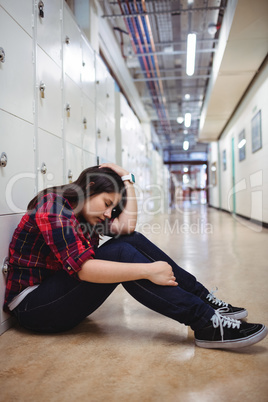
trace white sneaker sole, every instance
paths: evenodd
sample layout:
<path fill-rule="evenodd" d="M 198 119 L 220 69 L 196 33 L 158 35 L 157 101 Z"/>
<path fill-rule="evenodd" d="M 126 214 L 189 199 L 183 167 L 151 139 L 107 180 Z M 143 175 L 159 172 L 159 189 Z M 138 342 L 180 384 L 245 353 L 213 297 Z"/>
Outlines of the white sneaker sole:
<path fill-rule="evenodd" d="M 245 311 L 241 311 L 236 313 L 227 313 L 221 312 L 221 315 L 234 319 L 239 320 L 246 318 L 248 315 L 248 314 L 247 310 L 243 310 Z"/>
<path fill-rule="evenodd" d="M 253 335 L 238 340 L 214 341 L 201 340 L 195 339 L 195 344 L 200 347 L 206 348 L 225 349 L 235 349 L 250 346 L 260 341 L 265 338 L 268 332 L 268 330 L 264 325 L 258 332 Z"/>

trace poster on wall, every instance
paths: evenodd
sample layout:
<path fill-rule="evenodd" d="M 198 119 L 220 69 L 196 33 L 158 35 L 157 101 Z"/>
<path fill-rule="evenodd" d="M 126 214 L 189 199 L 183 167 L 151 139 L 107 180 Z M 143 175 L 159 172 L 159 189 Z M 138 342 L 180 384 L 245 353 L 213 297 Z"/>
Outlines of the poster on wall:
<path fill-rule="evenodd" d="M 239 161 L 243 161 L 246 157 L 246 143 L 245 132 L 245 128 L 239 135 L 239 140 L 238 144 L 239 152 Z"/>
<path fill-rule="evenodd" d="M 226 154 L 226 150 L 223 150 L 223 154 L 222 158 L 223 164 L 223 170 L 225 171 L 227 169 Z"/>
<path fill-rule="evenodd" d="M 261 110 L 259 110 L 257 114 L 252 118 L 251 124 L 252 144 L 252 153 L 253 153 L 262 148 L 262 139 L 261 120 Z"/>
<path fill-rule="evenodd" d="M 216 162 L 213 162 L 211 166 L 211 182 L 212 186 L 216 186 L 217 184 L 217 166 Z"/>

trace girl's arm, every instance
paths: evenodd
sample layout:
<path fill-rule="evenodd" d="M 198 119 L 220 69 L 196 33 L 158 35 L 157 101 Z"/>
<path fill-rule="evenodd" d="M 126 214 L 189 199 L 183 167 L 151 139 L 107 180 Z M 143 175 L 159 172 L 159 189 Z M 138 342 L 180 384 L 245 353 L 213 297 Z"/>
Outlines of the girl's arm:
<path fill-rule="evenodd" d="M 118 217 L 114 219 L 109 229 L 112 235 L 122 234 L 120 235 L 132 233 L 135 229 L 137 221 L 137 203 L 135 191 L 133 184 L 129 181 L 124 181 L 124 186 L 125 184 L 127 194 L 127 198 L 125 207 Z M 126 170 L 119 166 L 111 163 L 107 163 L 102 165 L 99 167 L 108 167 L 112 169 L 121 177 L 128 174 Z"/>
<path fill-rule="evenodd" d="M 117 283 L 142 279 L 147 279 L 156 284 L 164 286 L 177 286 L 178 284 L 172 270 L 172 267 L 167 263 L 163 261 L 159 261 L 151 263 L 125 263 L 95 259 L 90 259 L 83 263 L 82 268 L 78 273 L 79 278 L 84 281 L 96 283 Z"/>

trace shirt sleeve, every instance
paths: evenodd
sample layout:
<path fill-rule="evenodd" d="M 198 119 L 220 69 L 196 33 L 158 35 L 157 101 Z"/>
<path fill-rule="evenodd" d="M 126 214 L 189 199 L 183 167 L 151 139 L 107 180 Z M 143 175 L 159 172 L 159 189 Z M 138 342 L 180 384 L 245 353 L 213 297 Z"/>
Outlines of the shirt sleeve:
<path fill-rule="evenodd" d="M 42 202 L 38 204 L 37 210 L 35 216 L 36 223 L 43 237 L 45 242 L 50 248 L 55 257 L 62 265 L 64 270 L 65 270 L 71 275 L 77 274 L 81 269 L 82 264 L 87 260 L 94 258 L 94 249 L 89 239 L 86 239 L 81 230 L 79 230 L 79 223 L 75 216 L 71 207 L 67 200 L 54 194 L 49 194 L 43 198 Z"/>

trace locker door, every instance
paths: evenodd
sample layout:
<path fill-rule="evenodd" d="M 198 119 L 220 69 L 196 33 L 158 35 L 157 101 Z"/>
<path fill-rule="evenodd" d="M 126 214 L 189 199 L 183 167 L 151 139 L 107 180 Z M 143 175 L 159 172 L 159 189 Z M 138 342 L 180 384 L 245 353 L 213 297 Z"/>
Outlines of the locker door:
<path fill-rule="evenodd" d="M 5 52 L 5 62 L 0 64 L 0 82 L 1 94 L 6 94 L 0 97 L 0 108 L 22 118 L 27 121 L 33 122 L 33 77 L 32 46 L 32 38 L 0 7 L 0 30 L 1 46 Z"/>
<path fill-rule="evenodd" d="M 35 182 L 34 161 L 34 154 L 33 150 L 34 146 L 34 132 L 33 125 L 8 113 L 0 110 L 0 130 L 1 136 L 0 155 L 5 152 L 7 156 L 7 165 L 0 167 L 0 185 L 1 189 L 0 196 L 0 214 L 15 213 L 25 211 L 29 201 L 34 197 Z"/>
<path fill-rule="evenodd" d="M 85 94 L 90 98 L 92 102 L 95 102 L 95 79 L 96 81 L 95 72 L 95 57 L 93 49 L 90 46 L 87 42 L 85 38 L 82 37 L 82 66 L 81 79 L 82 89 Z"/>
<path fill-rule="evenodd" d="M 96 157 L 96 155 L 86 151 L 83 151 L 83 169 L 85 169 L 89 167 L 94 166 L 97 164 Z"/>
<path fill-rule="evenodd" d="M 81 88 L 76 84 L 66 75 L 65 77 L 64 98 L 64 123 L 65 137 L 67 141 L 72 143 L 80 147 L 82 146 L 82 133 L 81 135 L 83 121 L 81 104 L 82 102 L 82 97 Z M 65 109 L 69 106 L 70 108 L 69 112 Z"/>
<path fill-rule="evenodd" d="M 95 63 L 96 69 L 96 104 L 98 109 L 104 112 L 106 112 L 105 107 L 106 109 L 106 93 L 107 95 L 106 86 L 106 81 L 108 73 L 107 69 L 104 63 L 100 57 L 96 55 Z"/>
<path fill-rule="evenodd" d="M 45 188 L 64 184 L 63 183 L 63 158 L 62 139 L 47 132 L 41 129 L 38 129 L 38 165 L 37 169 L 38 173 L 38 191 Z"/>
<path fill-rule="evenodd" d="M 64 68 L 65 72 L 77 85 L 81 85 L 82 54 L 81 47 L 81 33 L 73 17 L 67 7 L 65 5 L 63 15 L 63 41 L 64 39 L 63 48 L 63 56 Z"/>
<path fill-rule="evenodd" d="M 37 50 L 37 77 L 36 86 L 38 93 L 38 126 L 43 129 L 60 137 L 62 136 L 62 102 L 61 79 L 61 69 L 38 45 Z"/>
<path fill-rule="evenodd" d="M 32 19 L 33 7 L 32 0 L 24 0 L 23 5 L 23 7 L 21 7 L 21 0 L 1 0 L 1 6 L 6 10 L 8 14 L 12 15 L 13 19 L 28 33 L 28 35 L 32 36 Z"/>
<path fill-rule="evenodd" d="M 108 162 L 107 161 L 107 119 L 105 115 L 102 111 L 98 110 L 97 111 L 96 122 L 96 126 L 97 140 L 96 138 L 97 144 L 97 154 L 100 158 L 100 163 Z"/>
<path fill-rule="evenodd" d="M 0 216 L 0 224 L 1 230 L 4 235 L 1 237 L 0 258 L 0 262 L 2 268 L 5 260 L 8 256 L 9 244 L 11 240 L 13 233 L 21 218 L 23 214 L 16 214 L 14 215 Z M 10 315 L 4 312 L 2 308 L 4 301 L 5 292 L 6 284 L 6 277 L 1 269 L 0 276 L 0 334 L 7 330 L 12 324 L 13 320 Z"/>
<path fill-rule="evenodd" d="M 106 104 L 105 109 L 108 117 L 113 123 L 115 120 L 115 85 L 114 80 L 108 72 L 106 80 Z"/>
<path fill-rule="evenodd" d="M 42 19 L 39 14 L 39 9 L 37 6 L 35 10 L 37 14 L 36 18 L 37 28 L 37 43 L 60 67 L 61 63 L 61 22 L 60 20 L 62 11 L 61 8 L 61 0 L 54 0 L 52 1 L 44 1 L 44 16 Z"/>
<path fill-rule="evenodd" d="M 83 149 L 93 154 L 96 154 L 96 133 L 95 110 L 95 105 L 87 96 L 83 94 L 83 98 L 82 99 L 83 103 L 82 108 L 83 123 L 82 134 Z"/>
<path fill-rule="evenodd" d="M 83 160 L 82 149 L 70 143 L 66 143 L 66 163 L 67 171 L 66 175 L 67 179 L 67 182 L 72 182 L 77 179 L 80 174 L 82 171 L 82 164 Z"/>

